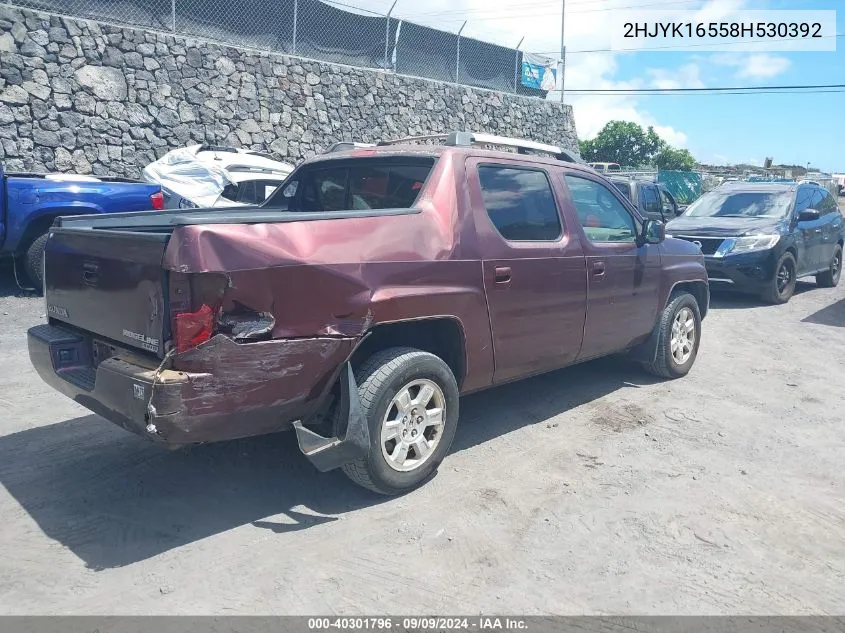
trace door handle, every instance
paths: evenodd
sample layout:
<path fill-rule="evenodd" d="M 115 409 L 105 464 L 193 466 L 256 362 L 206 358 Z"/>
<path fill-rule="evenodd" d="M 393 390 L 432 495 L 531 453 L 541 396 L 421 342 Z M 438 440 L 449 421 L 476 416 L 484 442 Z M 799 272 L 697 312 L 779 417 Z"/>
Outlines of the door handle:
<path fill-rule="evenodd" d="M 594 276 L 603 276 L 605 273 L 605 263 L 602 261 L 597 261 L 592 263 L 592 271 Z"/>
<path fill-rule="evenodd" d="M 495 267 L 495 283 L 500 284 L 505 284 L 510 282 L 512 274 L 510 267 Z"/>
<path fill-rule="evenodd" d="M 816 233 L 822 233 L 822 229 L 820 228 L 818 228 L 814 230 Z"/>

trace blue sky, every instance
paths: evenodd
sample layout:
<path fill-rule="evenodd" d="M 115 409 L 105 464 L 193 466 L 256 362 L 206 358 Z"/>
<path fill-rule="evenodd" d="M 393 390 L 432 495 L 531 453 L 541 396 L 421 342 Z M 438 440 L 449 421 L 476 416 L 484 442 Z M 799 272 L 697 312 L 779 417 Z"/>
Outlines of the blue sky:
<path fill-rule="evenodd" d="M 814 167 L 845 172 L 845 93 L 824 94 L 782 94 L 671 96 L 637 97 L 637 108 L 646 112 L 660 125 L 670 127 L 685 136 L 685 144 L 699 160 L 712 163 L 760 162 L 769 155 L 778 163 L 806 165 L 809 161 Z M 682 87 L 752 86 L 814 84 L 845 84 L 845 38 L 837 38 L 837 52 L 698 53 L 676 52 L 644 52 L 617 56 L 616 79 L 622 81 L 651 76 L 677 82 Z M 845 33 L 845 0 L 809 0 L 805 2 L 767 3 L 772 8 L 839 9 L 837 16 L 837 33 Z"/>
<path fill-rule="evenodd" d="M 700 50 L 625 53 L 613 52 L 580 53 L 576 51 L 610 49 L 612 17 L 624 9 L 699 11 L 725 20 L 742 10 L 837 10 L 837 33 L 845 33 L 845 0 L 641 0 L 566 0 L 565 38 L 567 49 L 566 89 L 632 89 L 670 87 L 707 87 L 812 84 L 845 84 L 845 38 L 835 38 L 837 52 L 758 52 L 731 46 L 731 52 L 710 53 Z M 845 172 L 845 93 L 690 96 L 581 95 L 566 92 L 566 102 L 573 106 L 579 138 L 592 138 L 608 120 L 620 119 L 653 126 L 671 145 L 688 148 L 701 162 L 728 164 L 744 162 L 761 163 L 769 156 L 777 163 L 798 164 Z M 464 35 L 511 47 L 524 38 L 522 50 L 559 58 L 561 0 L 397 0 L 392 16 L 456 33 L 466 20 Z M 373 12 L 385 14 L 394 0 L 343 0 Z"/>

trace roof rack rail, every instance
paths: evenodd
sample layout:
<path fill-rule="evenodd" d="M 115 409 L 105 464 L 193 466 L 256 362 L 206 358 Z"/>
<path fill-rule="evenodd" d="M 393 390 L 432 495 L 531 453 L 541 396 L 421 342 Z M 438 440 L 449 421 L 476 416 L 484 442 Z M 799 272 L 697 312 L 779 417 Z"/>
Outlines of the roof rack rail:
<path fill-rule="evenodd" d="M 387 141 L 381 141 L 377 144 L 382 146 L 427 141 L 440 141 L 442 145 L 458 147 L 468 147 L 474 145 L 497 145 L 514 148 L 521 154 L 542 153 L 549 154 L 561 161 L 582 164 L 587 164 L 577 153 L 556 146 L 523 139 L 497 136 L 483 133 L 467 132 L 452 132 L 447 133 L 413 136 Z"/>
<path fill-rule="evenodd" d="M 335 143 L 323 152 L 326 154 L 350 150 L 375 147 L 375 144 L 349 141 L 341 141 Z"/>

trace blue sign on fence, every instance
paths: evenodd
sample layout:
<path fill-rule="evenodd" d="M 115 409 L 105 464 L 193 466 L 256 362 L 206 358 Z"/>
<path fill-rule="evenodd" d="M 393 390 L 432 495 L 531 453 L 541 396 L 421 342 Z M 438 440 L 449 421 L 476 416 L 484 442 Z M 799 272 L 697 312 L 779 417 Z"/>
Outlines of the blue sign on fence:
<path fill-rule="evenodd" d="M 523 56 L 522 69 L 522 75 L 521 84 L 527 87 L 548 92 L 555 89 L 557 84 L 557 74 L 556 63 L 552 59 L 532 54 L 526 53 Z"/>

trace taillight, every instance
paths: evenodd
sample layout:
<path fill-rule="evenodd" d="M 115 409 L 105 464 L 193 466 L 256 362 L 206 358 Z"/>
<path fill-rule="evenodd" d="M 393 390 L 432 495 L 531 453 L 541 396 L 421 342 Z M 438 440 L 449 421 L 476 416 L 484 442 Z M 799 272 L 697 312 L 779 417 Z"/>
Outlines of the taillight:
<path fill-rule="evenodd" d="M 150 196 L 150 200 L 152 205 L 153 210 L 164 210 L 164 194 L 160 191 L 155 193 Z"/>
<path fill-rule="evenodd" d="M 175 318 L 175 340 L 178 353 L 183 353 L 197 346 L 211 338 L 214 326 L 214 312 L 210 306 L 204 304 L 198 311 L 178 313 Z"/>

